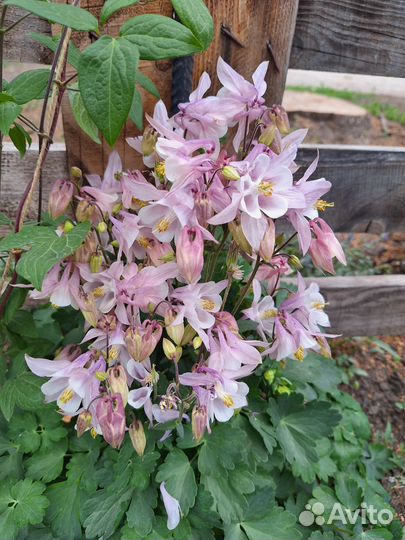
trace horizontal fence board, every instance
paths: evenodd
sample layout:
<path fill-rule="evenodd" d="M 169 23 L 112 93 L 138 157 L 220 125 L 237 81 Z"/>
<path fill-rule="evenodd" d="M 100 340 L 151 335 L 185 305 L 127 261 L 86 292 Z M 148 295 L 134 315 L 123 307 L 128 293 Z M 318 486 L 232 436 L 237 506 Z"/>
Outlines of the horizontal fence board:
<path fill-rule="evenodd" d="M 324 177 L 332 182 L 332 190 L 324 196 L 326 200 L 335 202 L 335 207 L 327 210 L 322 216 L 331 224 L 335 231 L 344 232 L 369 232 L 378 233 L 397 230 L 403 227 L 405 223 L 405 148 L 332 145 L 303 145 L 299 151 L 297 162 L 301 165 L 308 165 L 316 156 L 319 148 L 319 165 L 312 178 L 319 178 Z"/>
<path fill-rule="evenodd" d="M 362 147 L 323 145 L 303 145 L 299 151 L 297 162 L 304 166 L 308 165 L 316 155 L 318 148 L 320 153 L 319 166 L 313 178 L 325 177 L 332 182 L 332 190 L 324 197 L 335 202 L 335 207 L 325 212 L 322 216 L 333 226 L 334 230 L 342 232 L 369 232 L 378 233 L 397 230 L 403 227 L 405 222 L 405 149 L 377 147 Z M 34 146 L 28 151 L 25 158 L 20 160 L 18 153 L 10 143 L 5 143 L 3 154 L 3 176 L 0 194 L 0 210 L 5 211 L 10 215 L 14 214 L 20 197 L 33 172 L 38 150 Z M 51 148 L 45 167 L 43 178 L 45 200 L 51 184 L 55 179 L 67 176 L 66 153 L 64 144 L 54 144 Z"/>
<path fill-rule="evenodd" d="M 374 276 L 339 276 L 316 278 L 306 278 L 307 282 L 317 282 L 328 303 L 326 310 L 332 323 L 331 332 L 349 336 L 405 335 L 405 275 L 376 275 Z"/>
<path fill-rule="evenodd" d="M 33 145 L 27 152 L 24 158 L 20 159 L 19 154 L 14 148 L 11 143 L 4 143 L 2 157 L 2 176 L 0 188 L 0 211 L 4 212 L 11 217 L 15 217 L 17 208 L 26 186 L 31 180 L 33 175 L 38 154 L 38 148 Z M 43 175 L 43 200 L 47 201 L 50 188 L 55 179 L 67 177 L 66 152 L 64 144 L 54 144 L 51 147 L 45 163 Z M 33 204 L 29 216 L 35 217 L 35 212 L 36 204 Z M 34 201 L 36 202 L 37 198 L 35 193 Z"/>
<path fill-rule="evenodd" d="M 33 15 L 32 14 L 14 28 L 5 34 L 4 49 L 4 58 L 9 61 L 33 63 L 48 64 L 52 62 L 52 52 L 47 48 L 34 41 L 29 33 L 39 33 L 51 36 L 51 27 L 48 22 Z M 27 11 L 12 7 L 8 7 L 5 20 L 5 27 L 9 26 L 27 13 Z"/>
<path fill-rule="evenodd" d="M 330 71 L 399 77 L 403 77 L 405 72 L 405 0 L 300 0 L 290 61 L 290 68 L 324 71 Z"/>

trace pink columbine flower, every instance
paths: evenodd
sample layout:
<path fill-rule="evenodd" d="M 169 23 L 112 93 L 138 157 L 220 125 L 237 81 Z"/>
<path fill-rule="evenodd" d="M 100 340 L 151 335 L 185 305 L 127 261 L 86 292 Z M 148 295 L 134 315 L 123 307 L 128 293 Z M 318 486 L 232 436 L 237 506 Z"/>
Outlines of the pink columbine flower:
<path fill-rule="evenodd" d="M 181 232 L 176 243 L 176 260 L 181 276 L 190 284 L 195 283 L 200 279 L 204 263 L 204 242 L 201 230 L 195 227 L 186 227 Z"/>
<path fill-rule="evenodd" d="M 71 306 L 78 310 L 78 305 L 76 299 L 79 293 L 80 279 L 79 271 L 73 263 L 69 263 L 63 268 L 62 263 L 58 263 L 47 274 L 43 282 L 41 291 L 33 290 L 29 295 L 34 299 L 40 299 L 49 298 L 52 305 L 58 307 L 62 307 Z"/>
<path fill-rule="evenodd" d="M 124 439 L 126 423 L 125 414 L 125 410 L 121 394 L 115 393 L 98 399 L 96 405 L 96 411 L 97 419 L 101 429 L 103 437 L 109 445 L 116 449 L 120 448 Z"/>
<path fill-rule="evenodd" d="M 310 222 L 311 229 L 315 236 L 311 241 L 309 252 L 315 266 L 326 271 L 331 274 L 335 274 L 333 262 L 333 258 L 336 257 L 342 264 L 346 265 L 346 258 L 340 243 L 327 223 L 322 218 L 316 218 Z"/>
<path fill-rule="evenodd" d="M 74 186 L 72 182 L 68 180 L 60 179 L 55 182 L 52 187 L 51 192 L 49 196 L 49 212 L 54 220 L 55 219 L 61 216 L 65 213 L 71 202 L 73 197 L 74 190 Z"/>
<path fill-rule="evenodd" d="M 213 282 L 192 284 L 178 288 L 171 294 L 171 298 L 181 302 L 183 306 L 179 306 L 179 313 L 176 319 L 173 323 L 175 325 L 181 323 L 185 317 L 189 323 L 200 336 L 207 348 L 209 347 L 209 341 L 208 336 L 205 330 L 212 327 L 215 323 L 215 318 L 213 314 L 219 311 L 221 306 L 222 300 L 220 293 L 227 286 L 227 279 L 217 283 Z"/>
<path fill-rule="evenodd" d="M 145 320 L 140 324 L 128 327 L 125 334 L 125 342 L 129 353 L 134 360 L 138 362 L 143 362 L 148 359 L 155 349 L 161 338 L 162 334 L 162 326 L 155 320 Z"/>

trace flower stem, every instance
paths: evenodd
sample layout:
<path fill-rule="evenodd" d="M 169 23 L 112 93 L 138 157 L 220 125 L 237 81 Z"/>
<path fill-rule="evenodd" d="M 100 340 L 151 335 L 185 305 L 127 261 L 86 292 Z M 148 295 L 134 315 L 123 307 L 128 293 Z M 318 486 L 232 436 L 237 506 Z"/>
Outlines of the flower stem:
<path fill-rule="evenodd" d="M 234 316 L 242 303 L 245 297 L 248 292 L 251 285 L 260 266 L 260 255 L 258 255 L 256 261 L 254 268 L 246 284 L 242 290 L 240 294 L 240 297 L 234 308 L 232 312 Z"/>

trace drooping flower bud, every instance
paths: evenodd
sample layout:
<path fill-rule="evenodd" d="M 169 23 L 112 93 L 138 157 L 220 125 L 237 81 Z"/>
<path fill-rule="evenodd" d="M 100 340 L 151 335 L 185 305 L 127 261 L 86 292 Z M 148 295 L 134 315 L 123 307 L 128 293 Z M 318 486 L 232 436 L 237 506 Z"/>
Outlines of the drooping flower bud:
<path fill-rule="evenodd" d="M 184 334 L 180 345 L 183 346 L 184 346 L 190 343 L 193 339 L 196 334 L 196 331 L 188 324 L 185 328 Z"/>
<path fill-rule="evenodd" d="M 166 311 L 165 318 L 166 331 L 169 337 L 173 340 L 176 345 L 181 345 L 185 330 L 184 324 L 183 322 L 173 326 L 173 322 L 176 318 L 178 314 L 175 308 L 170 308 Z"/>
<path fill-rule="evenodd" d="M 275 244 L 275 225 L 273 219 L 267 219 L 267 229 L 265 233 L 263 238 L 260 243 L 260 255 L 265 262 L 269 263 L 273 256 Z"/>
<path fill-rule="evenodd" d="M 264 128 L 260 135 L 258 139 L 258 142 L 265 145 L 269 147 L 271 146 L 274 140 L 276 131 L 276 126 L 272 123 Z"/>
<path fill-rule="evenodd" d="M 204 263 L 204 243 L 201 230 L 195 227 L 187 227 L 186 225 L 183 229 L 177 242 L 176 249 L 176 259 L 179 270 L 182 276 L 189 284 L 196 283 L 200 278 Z"/>
<path fill-rule="evenodd" d="M 125 411 L 121 395 L 117 393 L 100 398 L 96 403 L 96 414 L 104 438 L 108 444 L 117 449 L 121 447 L 125 434 L 125 426 L 126 422 L 125 417 Z"/>
<path fill-rule="evenodd" d="M 70 220 L 68 220 L 64 223 L 63 227 L 63 231 L 66 235 L 67 234 L 73 230 L 75 226 L 74 225 Z"/>
<path fill-rule="evenodd" d="M 195 208 L 197 220 L 202 227 L 207 228 L 208 224 L 208 220 L 214 215 L 214 211 L 210 197 L 208 196 L 206 192 L 201 193 L 197 193 L 194 198 L 195 202 Z"/>
<path fill-rule="evenodd" d="M 161 338 L 162 332 L 162 327 L 157 321 L 145 320 L 142 324 L 128 328 L 125 335 L 125 343 L 129 353 L 133 359 L 139 362 L 143 362 L 152 354 Z"/>
<path fill-rule="evenodd" d="M 70 171 L 71 175 L 71 178 L 75 180 L 76 182 L 74 183 L 77 183 L 77 181 L 82 179 L 83 175 L 82 170 L 79 168 L 75 166 L 73 168 L 72 166 Z"/>
<path fill-rule="evenodd" d="M 85 200 L 80 200 L 76 208 L 76 218 L 78 222 L 90 221 L 94 215 L 96 211 L 96 210 L 95 206 L 91 204 L 87 201 Z"/>
<path fill-rule="evenodd" d="M 176 361 L 176 362 L 181 358 L 182 352 L 182 347 L 176 346 L 169 340 L 167 338 L 163 338 L 163 350 L 166 357 L 170 360 Z"/>
<path fill-rule="evenodd" d="M 51 192 L 49 196 L 49 212 L 53 219 L 57 218 L 64 214 L 72 200 L 74 191 L 74 187 L 73 183 L 68 180 L 59 179 L 55 182 L 52 187 Z"/>
<path fill-rule="evenodd" d="M 107 230 L 107 224 L 103 221 L 102 221 L 97 224 L 97 231 L 100 233 L 105 233 Z"/>
<path fill-rule="evenodd" d="M 285 135 L 289 133 L 291 128 L 289 122 L 287 113 L 285 109 L 280 105 L 273 105 L 270 111 L 271 116 L 281 134 Z"/>
<path fill-rule="evenodd" d="M 264 378 L 270 386 L 273 382 L 274 382 L 276 374 L 276 369 L 267 369 L 264 374 Z"/>
<path fill-rule="evenodd" d="M 76 423 L 77 437 L 81 437 L 88 429 L 90 429 L 92 421 L 92 415 L 89 410 L 84 410 L 83 412 L 79 414 L 78 418 Z"/>
<path fill-rule="evenodd" d="M 196 336 L 195 338 L 194 336 L 193 342 L 192 340 L 194 350 L 198 350 L 201 346 L 202 344 L 202 340 L 200 336 Z"/>
<path fill-rule="evenodd" d="M 146 444 L 146 438 L 144 428 L 142 422 L 136 419 L 132 423 L 129 428 L 129 433 L 132 444 L 137 454 L 141 457 L 144 455 Z"/>
<path fill-rule="evenodd" d="M 101 315 L 96 305 L 94 296 L 91 293 L 87 294 L 83 290 L 79 292 L 76 298 L 79 307 L 85 319 L 91 326 L 96 327 L 100 316 Z"/>
<path fill-rule="evenodd" d="M 148 157 L 154 152 L 158 135 L 152 126 L 147 126 L 144 131 L 141 144 L 141 151 L 144 157 Z"/>
<path fill-rule="evenodd" d="M 96 252 L 98 247 L 98 241 L 96 236 L 94 232 L 90 232 L 87 236 L 84 242 L 75 252 L 72 259 L 76 262 L 85 263 L 89 262 L 92 254 Z"/>
<path fill-rule="evenodd" d="M 228 226 L 233 238 L 233 239 L 242 251 L 250 255 L 252 254 L 252 249 L 243 232 L 241 224 L 235 221 L 229 223 Z"/>
<path fill-rule="evenodd" d="M 295 255 L 291 255 L 288 257 L 288 261 L 290 265 L 299 270 L 303 268 L 302 264 L 299 258 Z"/>
<path fill-rule="evenodd" d="M 193 436 L 196 442 L 200 442 L 204 435 L 205 431 L 207 427 L 208 417 L 207 408 L 204 406 L 196 406 L 192 412 L 192 430 Z"/>
<path fill-rule="evenodd" d="M 128 394 L 129 392 L 128 387 L 127 376 L 124 367 L 120 365 L 113 367 L 108 369 L 108 378 L 110 386 L 112 391 L 121 395 L 124 406 L 125 407 L 128 401 Z"/>
<path fill-rule="evenodd" d="M 94 253 L 95 254 L 91 255 L 89 263 L 90 267 L 92 273 L 98 273 L 100 270 L 102 265 L 103 259 L 103 258 L 102 254 Z"/>
<path fill-rule="evenodd" d="M 240 179 L 240 175 L 238 171 L 235 167 L 230 165 L 226 165 L 221 171 L 224 178 L 231 181 L 236 181 Z"/>

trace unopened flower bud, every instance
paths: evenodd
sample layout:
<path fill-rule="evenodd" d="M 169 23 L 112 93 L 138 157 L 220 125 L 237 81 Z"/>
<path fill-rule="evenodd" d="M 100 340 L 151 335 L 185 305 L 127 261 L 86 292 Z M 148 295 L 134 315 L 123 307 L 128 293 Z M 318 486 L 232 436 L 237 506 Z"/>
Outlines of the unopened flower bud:
<path fill-rule="evenodd" d="M 194 336 L 193 342 L 192 340 L 194 350 L 198 350 L 201 347 L 202 343 L 202 338 L 201 340 L 200 336 L 196 336 L 195 338 Z"/>
<path fill-rule="evenodd" d="M 236 181 L 240 179 L 240 175 L 238 171 L 234 166 L 228 165 L 224 167 L 223 166 L 222 173 L 223 177 L 228 180 L 232 181 Z"/>
<path fill-rule="evenodd" d="M 114 240 L 110 242 L 111 246 L 115 248 L 119 248 L 119 243 L 118 241 L 114 239 Z"/>
<path fill-rule="evenodd" d="M 181 358 L 182 352 L 182 347 L 176 346 L 169 340 L 167 338 L 163 338 L 163 350 L 166 357 L 170 360 L 176 361 L 176 362 Z"/>
<path fill-rule="evenodd" d="M 188 324 L 185 328 L 184 334 L 180 345 L 183 346 L 188 345 L 193 339 L 196 334 L 196 331 Z"/>
<path fill-rule="evenodd" d="M 99 222 L 97 226 L 97 231 L 100 233 L 105 233 L 107 230 L 107 224 L 103 221 L 101 222 Z"/>
<path fill-rule="evenodd" d="M 280 105 L 274 105 L 271 109 L 271 115 L 279 131 L 284 135 L 288 134 L 290 131 L 290 126 L 287 113 L 285 109 Z"/>
<path fill-rule="evenodd" d="M 90 221 L 94 215 L 96 210 L 95 206 L 94 206 L 87 201 L 85 200 L 80 200 L 76 208 L 76 218 L 78 222 Z"/>
<path fill-rule="evenodd" d="M 73 168 L 72 166 L 70 171 L 72 179 L 78 180 L 82 178 L 83 174 L 81 169 L 77 167 L 74 166 Z"/>
<path fill-rule="evenodd" d="M 264 374 L 264 378 L 270 386 L 273 383 L 276 375 L 276 369 L 267 369 Z"/>
<path fill-rule="evenodd" d="M 68 220 L 64 223 L 63 227 L 63 231 L 66 235 L 67 234 L 73 230 L 75 226 L 74 225 L 70 220 Z"/>
<path fill-rule="evenodd" d="M 274 252 L 275 242 L 275 225 L 273 219 L 267 219 L 267 229 L 265 233 L 263 238 L 260 243 L 260 255 L 266 263 L 270 263 Z"/>
<path fill-rule="evenodd" d="M 76 262 L 82 263 L 86 263 L 90 261 L 91 256 L 97 251 L 98 247 L 98 241 L 95 233 L 92 231 L 87 235 L 85 240 L 83 244 L 74 252 L 73 259 Z"/>
<path fill-rule="evenodd" d="M 89 262 L 90 268 L 92 273 L 97 273 L 100 271 L 102 264 L 103 260 L 103 256 L 100 254 L 94 253 L 91 257 Z"/>
<path fill-rule="evenodd" d="M 182 231 L 176 245 L 176 259 L 179 270 L 183 278 L 185 278 L 188 283 L 196 283 L 200 278 L 204 263 L 204 242 L 201 230 L 195 227 L 191 227 L 185 226 Z"/>
<path fill-rule="evenodd" d="M 173 340 L 176 345 L 181 345 L 185 330 L 184 323 L 176 324 L 178 325 L 173 325 L 173 322 L 176 318 L 178 314 L 174 308 L 171 308 L 166 311 L 165 318 L 166 331 L 169 337 Z"/>
<path fill-rule="evenodd" d="M 121 211 L 123 209 L 123 205 L 120 203 L 118 203 L 113 206 L 112 211 L 113 215 L 118 215 Z"/>
<path fill-rule="evenodd" d="M 108 444 L 117 449 L 121 446 L 124 439 L 126 422 L 125 415 L 125 410 L 122 398 L 120 394 L 116 393 L 99 399 L 96 403 L 96 412 L 98 421 L 104 438 Z"/>
<path fill-rule="evenodd" d="M 289 258 L 289 262 L 294 268 L 298 269 L 298 270 L 303 268 L 303 267 L 299 258 L 295 255 L 290 255 Z"/>
<path fill-rule="evenodd" d="M 77 437 L 81 437 L 90 427 L 92 422 L 92 415 L 89 410 L 84 410 L 83 412 L 79 414 L 78 418 L 76 423 Z"/>
<path fill-rule="evenodd" d="M 245 236 L 243 232 L 241 224 L 234 221 L 228 224 L 229 229 L 232 235 L 233 239 L 242 251 L 250 255 L 252 254 L 252 249 Z"/>
<path fill-rule="evenodd" d="M 148 157 L 154 152 L 158 135 L 158 134 L 151 126 L 147 126 L 143 134 L 141 145 L 141 151 L 144 157 Z"/>
<path fill-rule="evenodd" d="M 110 387 L 113 392 L 121 395 L 124 406 L 125 407 L 128 401 L 128 394 L 129 392 L 128 387 L 127 376 L 124 367 L 120 365 L 113 367 L 108 369 L 108 376 Z"/>
<path fill-rule="evenodd" d="M 99 371 L 98 370 L 95 374 L 96 378 L 101 382 L 103 382 L 108 379 L 108 373 Z"/>
<path fill-rule="evenodd" d="M 146 438 L 144 428 L 142 423 L 138 420 L 134 420 L 129 428 L 129 433 L 132 444 L 137 454 L 141 457 L 144 455 L 146 444 Z"/>
<path fill-rule="evenodd" d="M 94 296 L 92 294 L 88 294 L 83 291 L 82 290 L 76 298 L 79 307 L 85 319 L 91 326 L 96 327 L 100 316 L 100 312 L 98 310 L 96 305 Z"/>
<path fill-rule="evenodd" d="M 125 334 L 125 343 L 129 353 L 133 359 L 139 362 L 145 361 L 152 354 L 161 338 L 162 332 L 162 326 L 156 322 L 158 321 L 145 320 L 142 324 L 136 326 L 132 326 L 128 328 Z"/>
<path fill-rule="evenodd" d="M 274 140 L 276 131 L 276 127 L 274 124 L 270 124 L 262 131 L 258 139 L 258 142 L 265 145 L 269 147 L 271 146 Z"/>
<path fill-rule="evenodd" d="M 198 406 L 193 409 L 192 414 L 192 430 L 193 436 L 196 442 L 200 442 L 204 435 L 206 428 L 207 428 L 208 416 L 207 410 L 205 406 Z"/>
<path fill-rule="evenodd" d="M 68 207 L 71 202 L 73 197 L 74 187 L 73 183 L 67 180 L 60 179 L 54 183 L 49 196 L 49 212 L 53 219 L 55 219 L 59 217 L 65 213 Z"/>

